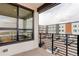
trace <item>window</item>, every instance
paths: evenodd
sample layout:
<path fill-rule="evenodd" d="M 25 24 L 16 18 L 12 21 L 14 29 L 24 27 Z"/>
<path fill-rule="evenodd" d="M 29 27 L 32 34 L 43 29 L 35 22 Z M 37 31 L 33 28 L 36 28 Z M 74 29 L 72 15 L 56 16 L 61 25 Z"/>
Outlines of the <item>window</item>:
<path fill-rule="evenodd" d="M 63 29 L 63 26 L 62 27 Z"/>
<path fill-rule="evenodd" d="M 61 30 L 58 31 L 61 32 Z"/>
<path fill-rule="evenodd" d="M 61 31 L 64 32 L 64 30 Z"/>
<path fill-rule="evenodd" d="M 73 25 L 73 27 L 77 27 L 77 25 Z"/>
<path fill-rule="evenodd" d="M 79 28 L 79 25 L 78 26 Z"/>
<path fill-rule="evenodd" d="M 17 34 L 17 30 L 16 32 L 17 25 L 16 27 L 17 23 L 16 25 L 17 20 L 16 16 L 17 18 L 17 7 L 13 6 L 9 4 L 0 4 L 0 43 L 5 43 L 14 42 L 18 39 L 16 38 Z"/>
<path fill-rule="evenodd" d="M 78 31 L 79 33 L 79 30 Z"/>
<path fill-rule="evenodd" d="M 77 32 L 77 30 L 75 29 L 72 31 Z"/>
<path fill-rule="evenodd" d="M 33 40 L 34 39 L 33 36 L 34 38 L 33 34 L 34 36 L 33 29 L 34 31 L 34 27 L 33 23 L 34 25 L 33 20 L 33 11 L 28 9 L 22 8 L 19 6 L 15 6 L 10 4 L 4 3 L 2 4 L 0 4 L 0 45 L 4 44 L 2 45 L 9 43 L 17 42 L 22 41 Z"/>

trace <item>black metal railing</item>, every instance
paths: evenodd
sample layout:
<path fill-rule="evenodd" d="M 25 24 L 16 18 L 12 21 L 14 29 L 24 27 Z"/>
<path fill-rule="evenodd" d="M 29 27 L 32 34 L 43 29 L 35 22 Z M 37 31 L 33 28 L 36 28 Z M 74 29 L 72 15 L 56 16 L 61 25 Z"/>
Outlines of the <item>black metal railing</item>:
<path fill-rule="evenodd" d="M 40 42 L 41 46 L 42 47 L 49 50 L 51 53 L 59 56 L 77 56 L 78 54 L 78 42 L 77 42 L 79 38 L 79 36 L 78 35 L 68 34 L 57 34 L 53 33 L 55 34 L 51 33 L 48 33 L 44 34 L 40 34 L 41 39 L 40 37 L 41 44 Z"/>

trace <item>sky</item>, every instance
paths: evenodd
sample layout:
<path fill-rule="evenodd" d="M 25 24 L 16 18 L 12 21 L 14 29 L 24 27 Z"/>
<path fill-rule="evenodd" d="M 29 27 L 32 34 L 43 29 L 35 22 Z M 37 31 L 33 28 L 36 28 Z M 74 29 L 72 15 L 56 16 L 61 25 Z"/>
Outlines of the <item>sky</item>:
<path fill-rule="evenodd" d="M 59 5 L 57 5 L 57 6 L 50 9 L 40 14 L 39 15 L 39 25 L 45 25 L 56 24 L 63 23 L 72 22 L 79 21 L 79 4 L 75 3 L 63 3 Z"/>

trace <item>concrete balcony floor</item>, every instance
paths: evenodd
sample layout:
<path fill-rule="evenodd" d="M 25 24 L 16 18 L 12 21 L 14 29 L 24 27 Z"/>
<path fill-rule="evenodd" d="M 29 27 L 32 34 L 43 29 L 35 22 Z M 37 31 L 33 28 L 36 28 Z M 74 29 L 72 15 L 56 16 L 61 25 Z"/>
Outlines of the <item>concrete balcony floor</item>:
<path fill-rule="evenodd" d="M 46 49 L 41 48 L 38 48 L 25 52 L 14 55 L 15 56 L 53 56 L 53 55 L 45 50 Z"/>

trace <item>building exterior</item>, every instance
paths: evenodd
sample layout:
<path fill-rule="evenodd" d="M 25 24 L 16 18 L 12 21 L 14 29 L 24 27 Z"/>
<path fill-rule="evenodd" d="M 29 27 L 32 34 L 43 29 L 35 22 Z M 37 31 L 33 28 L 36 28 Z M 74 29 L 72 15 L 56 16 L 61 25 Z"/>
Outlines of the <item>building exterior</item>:
<path fill-rule="evenodd" d="M 43 25 L 39 25 L 39 33 L 47 33 L 47 28 L 46 27 L 48 26 Z"/>

